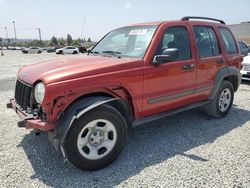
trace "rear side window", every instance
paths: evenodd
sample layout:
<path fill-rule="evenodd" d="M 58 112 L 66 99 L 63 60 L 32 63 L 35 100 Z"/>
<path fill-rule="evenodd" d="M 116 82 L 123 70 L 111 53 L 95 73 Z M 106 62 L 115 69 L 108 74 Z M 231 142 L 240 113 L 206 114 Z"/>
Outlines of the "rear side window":
<path fill-rule="evenodd" d="M 228 54 L 237 54 L 237 48 L 236 43 L 230 31 L 226 28 L 221 28 L 219 29 L 223 39 L 224 43 L 227 53 Z"/>
<path fill-rule="evenodd" d="M 196 39 L 197 47 L 199 52 L 199 56 L 202 58 L 214 56 L 218 56 L 220 53 L 220 51 L 217 38 L 213 28 L 205 26 L 194 26 L 194 31 Z"/>

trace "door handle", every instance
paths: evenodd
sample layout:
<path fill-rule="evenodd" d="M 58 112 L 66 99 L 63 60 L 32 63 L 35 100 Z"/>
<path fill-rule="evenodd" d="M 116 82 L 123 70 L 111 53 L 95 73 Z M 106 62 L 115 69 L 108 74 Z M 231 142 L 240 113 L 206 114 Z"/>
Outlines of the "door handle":
<path fill-rule="evenodd" d="M 222 59 L 220 59 L 216 61 L 218 62 L 216 63 L 220 64 L 224 64 L 226 62 Z"/>
<path fill-rule="evenodd" d="M 189 65 L 185 65 L 181 68 L 184 70 L 190 70 L 196 67 L 195 66 L 194 64 L 187 64 Z"/>

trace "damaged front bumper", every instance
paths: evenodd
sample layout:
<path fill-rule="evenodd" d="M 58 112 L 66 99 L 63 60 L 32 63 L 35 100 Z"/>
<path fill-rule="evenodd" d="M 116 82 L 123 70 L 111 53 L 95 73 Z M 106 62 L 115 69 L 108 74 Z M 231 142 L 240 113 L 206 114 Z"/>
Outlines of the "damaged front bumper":
<path fill-rule="evenodd" d="M 21 120 L 17 123 L 18 127 L 24 127 L 28 129 L 34 129 L 47 132 L 55 129 L 55 124 L 46 122 L 43 121 L 33 114 L 32 113 L 28 113 L 20 108 L 20 106 L 16 103 L 14 99 L 11 99 L 9 103 L 6 104 L 7 109 L 8 108 L 12 108 L 17 114 Z"/>

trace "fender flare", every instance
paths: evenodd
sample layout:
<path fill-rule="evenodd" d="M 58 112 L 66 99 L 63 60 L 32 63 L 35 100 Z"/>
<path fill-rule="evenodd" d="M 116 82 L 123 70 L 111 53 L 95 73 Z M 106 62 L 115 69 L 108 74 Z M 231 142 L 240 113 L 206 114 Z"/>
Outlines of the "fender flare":
<path fill-rule="evenodd" d="M 235 91 L 237 90 L 241 82 L 241 75 L 239 71 L 236 67 L 230 66 L 232 67 L 225 67 L 219 70 L 216 75 L 215 80 L 214 86 L 209 96 L 209 100 L 213 100 L 214 99 L 216 95 L 218 90 L 219 90 L 221 84 L 224 79 L 229 76 L 236 76 L 237 78 L 237 80 L 235 80 L 237 87 L 236 86 Z"/>
<path fill-rule="evenodd" d="M 87 97 L 75 102 L 64 112 L 57 125 L 56 126 L 55 133 L 57 136 L 61 145 L 63 145 L 67 134 L 75 120 L 76 120 L 84 114 L 89 111 L 101 105 L 106 104 L 111 104 L 111 106 L 115 106 L 119 103 L 125 107 L 123 108 L 127 111 L 121 114 L 125 117 L 126 122 L 129 123 L 127 117 L 129 117 L 131 112 L 126 110 L 128 109 L 126 105 L 128 105 L 123 99 L 104 96 L 90 96 L 92 97 Z"/>

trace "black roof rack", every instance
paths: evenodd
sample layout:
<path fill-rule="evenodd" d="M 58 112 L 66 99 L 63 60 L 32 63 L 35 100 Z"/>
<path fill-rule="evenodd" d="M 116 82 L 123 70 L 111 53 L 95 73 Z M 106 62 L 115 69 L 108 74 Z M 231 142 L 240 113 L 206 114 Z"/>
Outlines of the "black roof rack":
<path fill-rule="evenodd" d="M 212 18 L 204 17 L 199 17 L 191 16 L 187 16 L 185 17 L 184 17 L 180 20 L 185 21 L 187 21 L 191 19 L 199 19 L 208 20 L 220 22 L 221 24 L 225 24 L 226 23 L 222 20 Z"/>

